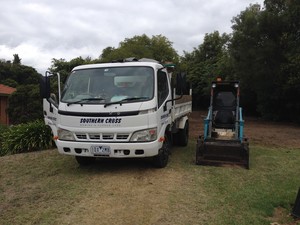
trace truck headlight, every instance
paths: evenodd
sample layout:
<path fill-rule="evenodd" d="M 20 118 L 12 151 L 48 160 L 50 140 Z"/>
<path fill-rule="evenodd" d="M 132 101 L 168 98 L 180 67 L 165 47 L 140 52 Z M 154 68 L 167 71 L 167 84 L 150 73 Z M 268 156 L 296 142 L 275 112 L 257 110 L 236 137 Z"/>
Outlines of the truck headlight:
<path fill-rule="evenodd" d="M 157 128 L 150 128 L 152 129 L 148 129 L 135 132 L 130 139 L 131 142 L 146 142 L 153 141 L 157 139 Z"/>
<path fill-rule="evenodd" d="M 61 140 L 66 140 L 68 141 L 75 140 L 73 133 L 67 130 L 62 129 L 58 129 L 58 139 Z"/>

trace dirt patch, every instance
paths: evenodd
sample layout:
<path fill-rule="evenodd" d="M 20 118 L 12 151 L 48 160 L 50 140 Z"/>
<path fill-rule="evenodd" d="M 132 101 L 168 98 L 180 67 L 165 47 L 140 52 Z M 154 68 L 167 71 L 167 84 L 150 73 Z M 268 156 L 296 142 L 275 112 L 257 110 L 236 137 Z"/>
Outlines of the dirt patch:
<path fill-rule="evenodd" d="M 300 132 L 300 127 L 293 124 L 288 123 L 270 122 L 264 121 L 260 119 L 249 117 L 244 118 L 245 124 L 245 135 L 249 140 L 250 145 L 255 144 L 265 146 L 273 147 L 294 148 L 300 148 L 300 140 L 299 136 Z M 191 113 L 190 122 L 190 137 L 194 140 L 196 140 L 198 136 L 203 134 L 204 124 L 204 120 L 208 113 L 204 111 L 195 111 Z"/>
<path fill-rule="evenodd" d="M 300 223 L 300 219 L 293 218 L 290 213 L 285 209 L 280 207 L 276 207 L 278 208 L 275 208 L 273 217 L 271 218 L 270 219 L 271 222 L 270 225 L 299 225 Z"/>

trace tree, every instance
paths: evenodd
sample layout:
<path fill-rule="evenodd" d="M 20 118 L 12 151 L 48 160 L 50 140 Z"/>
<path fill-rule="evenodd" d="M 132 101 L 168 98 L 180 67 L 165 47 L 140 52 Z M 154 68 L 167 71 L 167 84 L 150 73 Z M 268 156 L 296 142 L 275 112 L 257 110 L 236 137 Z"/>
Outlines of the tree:
<path fill-rule="evenodd" d="M 64 59 L 57 59 L 53 58 L 52 60 L 51 67 L 48 69 L 53 73 L 60 73 L 60 75 L 64 78 L 69 74 L 74 67 L 85 64 L 91 63 L 91 59 L 88 57 L 85 59 L 84 60 L 81 56 L 76 58 L 69 60 L 71 61 L 67 61 Z"/>
<path fill-rule="evenodd" d="M 103 50 L 100 59 L 103 62 L 109 62 L 113 60 L 127 58 L 131 57 L 140 58 L 149 58 L 154 59 L 161 62 L 166 61 L 178 62 L 179 57 L 177 53 L 173 47 L 171 42 L 165 37 L 161 35 L 153 36 L 150 38 L 144 34 L 140 36 L 135 36 L 131 38 L 127 38 L 123 41 L 119 43 L 119 48 L 108 47 Z"/>
<path fill-rule="evenodd" d="M 184 52 L 184 55 L 181 60 L 181 69 L 188 71 L 188 78 L 192 84 L 194 96 L 194 106 L 207 107 L 208 103 L 209 95 L 210 83 L 218 77 L 222 77 L 224 79 L 230 77 L 232 72 L 231 63 L 228 52 L 228 43 L 231 37 L 225 33 L 221 35 L 216 31 L 205 35 L 203 43 L 196 48 L 190 53 Z"/>
<path fill-rule="evenodd" d="M 243 11 L 236 17 L 232 21 L 233 25 L 232 26 L 233 31 L 232 36 L 229 47 L 230 55 L 233 62 L 234 71 L 234 75 L 235 79 L 241 81 L 241 92 L 243 93 L 242 104 L 246 110 L 244 111 L 247 112 L 256 113 L 257 109 L 257 94 L 256 85 L 260 85 L 257 81 L 259 80 L 262 68 L 262 65 L 264 65 L 264 60 L 261 53 L 264 40 L 261 40 L 261 36 L 259 28 L 259 23 L 261 12 L 260 5 L 251 5 Z"/>
<path fill-rule="evenodd" d="M 298 96 L 300 96 L 299 88 L 300 80 L 299 70 L 300 66 L 299 59 L 300 42 L 299 37 L 299 29 L 300 25 L 299 8 L 300 2 L 295 0 L 265 0 L 265 9 L 261 10 L 259 5 L 251 5 L 233 20 L 233 36 L 230 47 L 231 54 L 234 64 L 235 73 L 236 77 L 242 81 L 242 87 L 247 96 L 246 105 L 254 111 L 257 110 L 264 118 L 276 120 L 285 120 L 300 121 L 300 106 Z"/>
<path fill-rule="evenodd" d="M 102 50 L 102 54 L 100 55 L 100 59 L 104 59 L 109 58 L 110 54 L 114 54 L 113 53 L 115 50 L 116 49 L 112 47 L 108 47 Z"/>
<path fill-rule="evenodd" d="M 15 88 L 19 85 L 18 84 L 15 80 L 8 78 L 9 79 L 4 79 L 6 80 L 1 81 L 1 83 L 7 86 Z"/>
<path fill-rule="evenodd" d="M 173 43 L 166 38 L 167 37 L 160 35 L 156 35 L 158 36 L 153 36 L 152 35 L 150 48 L 153 53 L 153 58 L 161 62 L 166 62 L 170 61 L 176 63 L 178 63 L 179 59 L 179 57 L 176 51 L 172 46 Z"/>
<path fill-rule="evenodd" d="M 10 118 L 10 122 L 14 124 L 22 123 L 36 120 L 43 117 L 42 104 L 42 100 L 39 94 L 39 86 L 40 76 L 34 68 L 20 64 L 21 59 L 19 58 L 18 54 L 14 54 L 14 58 L 13 62 L 1 60 L 0 63 L 0 82 L 6 85 L 13 87 L 17 89 L 9 98 L 9 106 L 8 111 Z"/>
<path fill-rule="evenodd" d="M 135 36 L 132 38 L 126 38 L 122 43 L 121 41 L 118 48 L 108 47 L 104 48 L 99 58 L 93 60 L 89 57 L 83 59 L 82 57 L 78 57 L 68 61 L 64 59 L 57 59 L 53 58 L 51 66 L 49 69 L 51 73 L 60 73 L 61 81 L 64 82 L 68 75 L 74 67 L 84 64 L 104 62 L 110 62 L 114 60 L 127 58 L 131 57 L 140 58 L 150 58 L 155 59 L 162 62 L 171 61 L 175 63 L 175 64 L 179 64 L 179 57 L 177 53 L 172 46 L 172 42 L 171 42 L 165 37 L 161 35 L 154 36 L 150 38 L 145 35 L 140 36 Z M 57 87 L 57 81 L 53 80 L 51 83 L 54 93 L 56 93 Z"/>
<path fill-rule="evenodd" d="M 14 65 L 20 65 L 21 63 L 21 59 L 20 59 L 18 54 L 14 54 L 13 57 L 14 57 L 13 62 Z"/>
<path fill-rule="evenodd" d="M 42 100 L 39 93 L 39 86 L 36 84 L 29 84 L 25 85 L 20 85 L 17 87 L 17 91 L 12 94 L 9 98 L 9 106 L 8 111 L 10 118 L 10 122 L 13 124 L 17 124 L 24 123 L 36 120 L 37 119 L 42 119 L 43 117 L 42 104 Z"/>
<path fill-rule="evenodd" d="M 297 122 L 300 123 L 300 103 L 299 99 L 300 93 L 300 39 L 299 37 L 300 33 L 300 2 L 296 0 L 292 0 L 288 1 L 285 1 L 285 5 L 281 6 L 285 10 L 280 10 L 281 17 L 285 22 L 284 26 L 285 30 L 281 36 L 281 42 L 285 43 L 285 47 L 283 51 L 283 55 L 285 58 L 285 62 L 281 66 L 282 75 L 284 76 L 285 80 L 283 88 L 283 92 L 285 97 L 285 117 L 289 116 L 288 117 Z M 266 1 L 266 3 L 270 4 L 269 1 Z"/>
<path fill-rule="evenodd" d="M 57 59 L 53 58 L 52 61 L 51 67 L 49 69 L 50 72 L 55 74 L 58 73 L 60 74 L 60 78 L 62 83 L 64 83 L 64 82 L 74 67 L 85 64 L 89 64 L 95 62 L 89 57 L 88 57 L 84 59 L 80 56 L 70 60 L 71 61 L 67 61 L 64 59 Z M 56 77 L 55 79 L 51 79 L 51 88 L 53 93 L 58 94 L 58 85 Z"/>

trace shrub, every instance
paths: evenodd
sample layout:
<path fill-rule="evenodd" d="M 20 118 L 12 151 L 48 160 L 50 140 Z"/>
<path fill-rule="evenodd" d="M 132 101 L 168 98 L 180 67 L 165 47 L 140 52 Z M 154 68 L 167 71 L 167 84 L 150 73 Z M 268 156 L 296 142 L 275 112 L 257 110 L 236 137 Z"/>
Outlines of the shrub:
<path fill-rule="evenodd" d="M 3 134 L 8 131 L 9 127 L 8 129 L 8 126 L 2 125 L 0 123 L 0 156 L 3 155 L 2 152 L 2 148 L 3 138 Z"/>
<path fill-rule="evenodd" d="M 48 148 L 52 146 L 52 136 L 50 128 L 44 124 L 42 120 L 36 120 L 38 121 L 18 125 L 10 127 L 7 131 L 3 132 L 0 139 L 2 142 L 0 153 L 0 155 L 12 154 L 32 151 L 44 149 Z"/>

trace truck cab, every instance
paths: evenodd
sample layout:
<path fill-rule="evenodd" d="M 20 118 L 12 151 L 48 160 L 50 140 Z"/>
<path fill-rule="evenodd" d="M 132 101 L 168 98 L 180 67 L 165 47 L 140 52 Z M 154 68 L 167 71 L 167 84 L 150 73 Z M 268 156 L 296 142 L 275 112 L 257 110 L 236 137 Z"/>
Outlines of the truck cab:
<path fill-rule="evenodd" d="M 134 158 L 151 157 L 157 167 L 165 167 L 168 163 L 170 148 L 175 135 L 181 140 L 180 145 L 186 145 L 188 138 L 188 115 L 191 111 L 191 96 L 186 100 L 182 102 L 184 88 L 181 81 L 177 82 L 177 93 L 180 88 L 181 95 L 176 95 L 171 84 L 172 74 L 167 67 L 156 61 L 147 59 L 109 63 L 93 64 L 78 66 L 71 71 L 62 89 L 58 86 L 58 96 L 50 93 L 50 78 L 52 74 L 48 73 L 42 78 L 41 91 L 43 98 L 43 106 L 45 123 L 51 127 L 54 139 L 60 154 L 74 155 L 79 164 L 84 165 L 91 163 L 98 157 L 113 158 Z M 58 84 L 60 84 L 60 78 L 58 73 Z"/>

